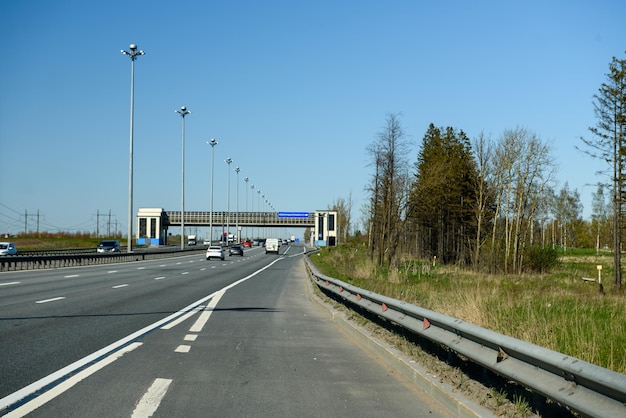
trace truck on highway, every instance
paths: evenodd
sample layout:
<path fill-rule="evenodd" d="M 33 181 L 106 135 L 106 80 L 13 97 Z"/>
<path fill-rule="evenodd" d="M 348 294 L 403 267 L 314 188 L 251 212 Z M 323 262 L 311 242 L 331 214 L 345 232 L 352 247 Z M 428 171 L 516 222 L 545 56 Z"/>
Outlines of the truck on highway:
<path fill-rule="evenodd" d="M 191 246 L 192 246 L 197 244 L 197 239 L 196 235 L 188 235 L 188 245 Z"/>

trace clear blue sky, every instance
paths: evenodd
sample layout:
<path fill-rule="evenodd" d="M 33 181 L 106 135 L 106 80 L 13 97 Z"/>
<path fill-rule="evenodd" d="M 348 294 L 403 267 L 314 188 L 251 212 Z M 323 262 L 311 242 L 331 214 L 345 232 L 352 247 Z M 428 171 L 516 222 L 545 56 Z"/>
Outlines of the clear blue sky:
<path fill-rule="evenodd" d="M 119 52 L 135 42 L 146 54 L 135 63 L 134 207 L 161 207 L 167 210 L 181 210 L 181 117 L 174 111 L 184 105 L 193 113 L 186 117 L 185 210 L 209 210 L 211 150 L 206 142 L 214 137 L 220 144 L 215 148 L 214 210 L 227 210 L 227 157 L 234 159 L 231 169 L 239 166 L 239 209 L 252 208 L 251 183 L 260 188 L 277 211 L 310 211 L 326 208 L 338 198 L 352 197 L 355 222 L 360 216 L 372 170 L 366 149 L 385 124 L 386 114 L 397 113 L 413 146 L 409 160 L 414 162 L 427 125 L 451 126 L 475 137 L 481 132 L 497 137 L 506 129 L 525 127 L 553 146 L 558 181 L 580 191 L 587 219 L 596 182 L 607 180 L 595 173 L 606 167 L 575 150 L 595 121 L 591 99 L 605 79 L 612 56 L 623 58 L 626 47 L 626 3 L 620 0 L 578 1 L 274 1 L 69 1 L 1 0 L 0 5 L 0 45 L 4 54 L 0 64 L 0 232 L 21 232 L 27 211 L 29 230 L 35 229 L 35 212 L 40 211 L 40 230 L 95 231 L 96 213 L 111 213 L 125 234 L 127 230 L 129 138 L 130 59 Z M 235 210 L 237 175 L 231 172 L 231 210 Z M 250 177 L 247 190 L 242 178 Z"/>

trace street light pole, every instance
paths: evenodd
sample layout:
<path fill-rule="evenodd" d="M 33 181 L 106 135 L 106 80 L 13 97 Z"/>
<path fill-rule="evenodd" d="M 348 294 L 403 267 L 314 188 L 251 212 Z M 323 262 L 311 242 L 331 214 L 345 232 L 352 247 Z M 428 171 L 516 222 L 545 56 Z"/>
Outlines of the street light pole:
<path fill-rule="evenodd" d="M 211 168 L 211 182 L 210 205 L 210 226 L 209 237 L 210 245 L 212 244 L 213 222 L 213 189 L 214 167 L 214 147 L 219 143 L 215 139 L 211 139 L 211 141 L 206 141 L 211 147 L 212 151 Z"/>
<path fill-rule="evenodd" d="M 265 225 L 263 230 L 264 235 L 266 238 L 268 237 L 267 232 L 266 213 L 265 212 L 263 215 Z M 262 197 L 266 204 L 267 204 L 267 200 L 265 200 L 265 194 L 263 194 Z M 266 210 L 266 205 L 264 205 L 263 208 L 263 212 L 267 211 Z"/>
<path fill-rule="evenodd" d="M 227 164 L 227 171 L 228 169 L 227 176 L 227 207 L 226 230 L 226 245 L 228 245 L 228 241 L 230 230 L 229 232 L 230 222 L 230 165 L 233 161 L 229 156 L 225 161 Z"/>
<path fill-rule="evenodd" d="M 258 196 L 259 197 L 258 202 L 259 220 L 259 225 L 258 229 L 259 231 L 259 235 L 263 234 L 262 233 L 261 222 L 262 218 L 261 203 L 261 195 L 262 191 L 261 190 L 257 190 Z"/>
<path fill-rule="evenodd" d="M 253 183 L 251 186 L 252 194 L 251 205 L 251 209 L 253 221 L 253 223 L 256 218 L 256 216 L 254 216 L 254 191 L 255 187 Z M 254 240 L 254 227 L 252 227 L 252 232 L 253 238 Z M 258 235 L 257 238 L 259 238 Z"/>
<path fill-rule="evenodd" d="M 181 250 L 185 249 L 184 248 L 184 241 L 185 237 L 184 228 L 184 203 L 185 189 L 184 185 L 185 169 L 185 116 L 192 113 L 183 105 L 180 110 L 174 111 L 179 114 L 182 118 L 182 159 L 181 164 L 182 168 L 182 172 L 181 176 L 182 180 L 181 191 Z"/>
<path fill-rule="evenodd" d="M 239 194 L 238 190 L 239 184 L 239 177 L 240 167 L 236 167 L 235 172 L 237 173 L 236 180 L 236 229 L 237 243 L 241 243 L 239 228 Z"/>
<path fill-rule="evenodd" d="M 245 188 L 246 194 L 246 199 L 245 208 L 247 223 L 250 223 L 250 217 L 248 213 L 248 187 L 247 187 L 249 179 L 250 178 L 246 177 L 245 176 L 244 181 L 246 184 Z M 249 238 L 247 228 L 246 226 L 246 238 Z"/>
<path fill-rule="evenodd" d="M 129 187 L 128 220 L 128 232 L 127 251 L 132 253 L 133 219 L 133 147 L 134 125 L 134 63 L 137 57 L 145 54 L 143 50 L 137 51 L 137 44 L 129 44 L 130 51 L 121 50 L 122 53 L 128 56 L 131 60 L 131 73 L 130 96 L 130 141 L 129 164 Z"/>

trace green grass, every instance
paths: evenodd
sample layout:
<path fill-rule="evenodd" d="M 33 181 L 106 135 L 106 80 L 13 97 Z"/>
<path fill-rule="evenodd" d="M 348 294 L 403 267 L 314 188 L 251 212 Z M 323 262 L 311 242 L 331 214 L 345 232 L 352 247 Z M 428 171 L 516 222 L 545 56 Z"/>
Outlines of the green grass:
<path fill-rule="evenodd" d="M 19 251 L 34 250 L 68 249 L 73 248 L 94 248 L 104 239 L 120 239 L 118 238 L 96 238 L 84 237 L 62 236 L 50 236 L 46 235 L 41 237 L 25 236 L 12 237 L 12 238 L 6 240 L 13 242 Z"/>
<path fill-rule="evenodd" d="M 594 252 L 581 251 L 574 255 L 568 251 L 568 257 L 562 257 L 558 267 L 551 274 L 492 276 L 408 259 L 399 263 L 398 268 L 384 270 L 375 268 L 368 258 L 365 248 L 340 247 L 311 256 L 312 260 L 324 274 L 347 282 L 359 287 L 467 321 L 483 327 L 569 355 L 618 372 L 626 374 L 626 297 L 621 293 L 612 293 L 612 258 L 610 254 L 596 256 Z M 597 278 L 597 265 L 603 265 L 602 274 L 605 293 L 600 295 L 598 282 L 585 282 L 582 277 Z"/>

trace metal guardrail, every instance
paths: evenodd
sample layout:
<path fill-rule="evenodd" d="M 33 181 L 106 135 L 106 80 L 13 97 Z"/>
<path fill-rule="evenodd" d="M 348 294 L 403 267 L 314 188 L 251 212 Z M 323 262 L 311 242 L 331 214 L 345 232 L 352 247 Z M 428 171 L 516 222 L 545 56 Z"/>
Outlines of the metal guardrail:
<path fill-rule="evenodd" d="M 69 250 L 69 255 L 63 251 L 49 255 L 40 255 L 42 251 L 35 252 L 35 255 L 25 255 L 25 251 L 21 252 L 17 255 L 0 257 L 0 272 L 7 271 L 27 270 L 53 268 L 80 266 L 98 264 L 107 264 L 155 259 L 170 257 L 175 253 L 180 253 L 206 251 L 206 247 L 202 246 L 193 246 L 180 251 L 180 248 L 170 247 L 155 249 L 150 248 L 142 249 L 138 249 L 129 253 L 123 249 L 119 252 L 109 253 L 97 253 L 95 249 L 90 249 L 85 252 L 81 252 L 80 249 Z"/>
<path fill-rule="evenodd" d="M 320 273 L 306 256 L 307 269 L 322 290 L 331 292 L 348 302 L 379 316 L 437 344 L 447 347 L 477 364 L 550 399 L 584 416 L 597 417 L 626 417 L 626 375 L 621 374 L 566 355 L 491 331 L 466 322 L 362 289 Z"/>
<path fill-rule="evenodd" d="M 86 254 L 90 254 L 97 253 L 97 247 L 88 247 L 86 248 L 66 248 L 39 250 L 20 250 L 17 255 L 20 256 L 35 256 L 58 255 L 65 255 Z M 120 252 L 126 251 L 126 246 L 120 246 Z"/>

